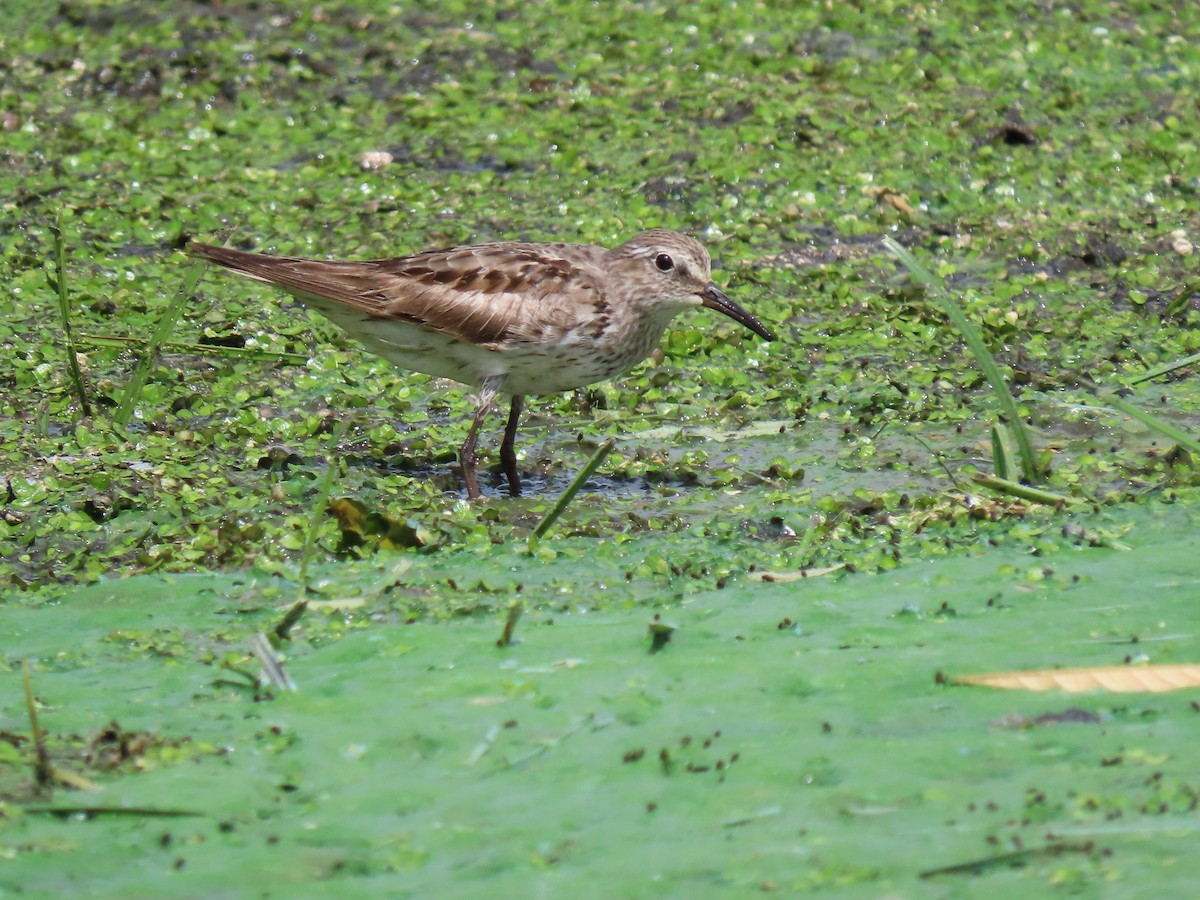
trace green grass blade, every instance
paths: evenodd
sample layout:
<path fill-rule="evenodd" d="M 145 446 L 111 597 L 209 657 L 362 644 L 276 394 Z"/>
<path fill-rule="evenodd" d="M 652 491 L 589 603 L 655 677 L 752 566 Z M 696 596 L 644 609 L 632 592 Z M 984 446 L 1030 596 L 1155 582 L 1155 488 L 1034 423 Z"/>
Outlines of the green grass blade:
<path fill-rule="evenodd" d="M 90 417 L 91 412 L 78 359 L 78 351 L 71 325 L 71 311 L 67 288 L 65 268 L 65 245 L 62 233 L 62 212 L 60 208 L 53 223 L 49 225 L 54 244 L 54 254 L 55 276 L 49 280 L 52 288 L 57 291 L 69 371 L 73 389 L 79 401 L 83 415 Z"/>
<path fill-rule="evenodd" d="M 1083 498 L 1077 498 L 1031 487 L 1027 485 L 997 477 L 983 474 L 976 474 L 972 480 L 976 483 L 999 492 L 1034 502 L 1055 506 L 1062 504 L 1082 502 Z"/>
<path fill-rule="evenodd" d="M 263 632 L 257 632 L 251 637 L 250 644 L 251 651 L 258 660 L 262 668 L 259 682 L 268 684 L 278 690 L 293 692 L 298 690 L 297 684 L 287 671 L 280 654 L 272 644 L 269 637 Z"/>
<path fill-rule="evenodd" d="M 1157 378 L 1193 364 L 1200 362 L 1200 352 L 1162 365 L 1127 380 L 1125 384 L 1134 385 Z"/>
<path fill-rule="evenodd" d="M 969 321 L 960 307 L 948 294 L 938 279 L 907 250 L 889 236 L 884 236 L 883 241 L 886 248 L 919 280 L 927 286 L 933 299 L 961 334 L 991 386 L 1018 448 L 1022 477 L 1030 483 L 1040 480 L 1041 468 L 1037 463 L 1031 440 L 1003 374 L 975 326 Z"/>
<path fill-rule="evenodd" d="M 615 445 L 615 440 L 609 439 L 603 443 L 559 498 L 554 507 L 538 525 L 528 539 L 528 547 L 531 553 L 535 551 L 539 542 L 549 531 L 587 480 L 599 467 Z"/>
<path fill-rule="evenodd" d="M 335 428 L 330 438 L 328 454 L 328 466 L 322 478 L 303 546 L 299 576 L 301 596 L 306 589 L 307 572 L 320 523 L 326 514 L 328 502 L 338 467 L 338 456 L 337 447 L 348 429 L 349 419 L 342 419 Z"/>
<path fill-rule="evenodd" d="M 511 646 L 514 642 L 514 638 L 515 628 L 524 610 L 524 605 L 519 599 L 513 601 L 510 605 L 507 614 L 501 637 L 495 641 L 498 647 L 505 648 Z"/>
<path fill-rule="evenodd" d="M 164 312 L 140 357 L 129 384 L 113 418 L 115 424 L 122 427 L 128 424 L 138 400 L 151 372 L 157 363 L 163 346 L 204 274 L 205 268 L 197 263 L 189 266 L 179 290 Z"/>
<path fill-rule="evenodd" d="M 273 642 L 283 642 L 291 639 L 290 633 L 300 620 L 308 607 L 308 599 L 300 599 L 290 606 L 282 619 L 274 626 L 269 635 Z"/>
<path fill-rule="evenodd" d="M 40 727 L 37 711 L 37 705 L 32 684 L 31 668 L 28 659 L 23 659 L 22 664 L 22 674 L 27 713 L 29 720 L 35 760 L 34 768 L 36 785 L 39 791 L 53 784 L 53 770 L 45 744 L 44 733 Z"/>
<path fill-rule="evenodd" d="M 1103 403 L 1117 409 L 1138 420 L 1152 429 L 1169 438 L 1193 453 L 1200 454 L 1200 441 L 1161 419 L 1146 412 L 1135 405 L 1117 396 L 1110 391 L 1102 390 L 1097 390 L 1094 395 Z"/>
<path fill-rule="evenodd" d="M 1000 426 L 994 423 L 991 428 L 991 440 L 993 456 L 993 467 L 995 476 L 1000 479 L 1005 480 L 1009 479 L 1009 467 L 1008 454 L 1003 442 L 1003 438 Z"/>

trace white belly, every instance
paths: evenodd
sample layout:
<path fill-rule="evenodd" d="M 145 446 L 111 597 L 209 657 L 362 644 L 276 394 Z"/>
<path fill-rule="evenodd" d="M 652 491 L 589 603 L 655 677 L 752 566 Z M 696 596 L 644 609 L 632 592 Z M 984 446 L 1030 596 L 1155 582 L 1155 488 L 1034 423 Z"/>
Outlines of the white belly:
<path fill-rule="evenodd" d="M 594 338 L 583 339 L 569 333 L 552 342 L 509 343 L 499 346 L 484 346 L 453 338 L 413 323 L 394 319 L 370 318 L 355 310 L 305 297 L 306 304 L 320 312 L 374 353 L 403 369 L 450 379 L 478 389 L 486 377 L 504 375 L 502 391 L 508 394 L 537 395 L 563 392 L 614 377 L 627 371 L 652 351 L 662 333 L 645 335 L 617 346 L 598 345 Z"/>

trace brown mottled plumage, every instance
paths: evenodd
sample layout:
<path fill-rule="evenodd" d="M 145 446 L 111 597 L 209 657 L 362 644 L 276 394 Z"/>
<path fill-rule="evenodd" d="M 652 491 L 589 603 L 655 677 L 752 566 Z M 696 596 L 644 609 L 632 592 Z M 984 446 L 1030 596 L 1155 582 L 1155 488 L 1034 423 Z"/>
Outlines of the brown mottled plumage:
<path fill-rule="evenodd" d="M 343 328 L 373 352 L 406 369 L 455 380 L 479 389 L 479 407 L 459 457 L 469 500 L 480 496 L 474 465 L 477 431 L 499 392 L 513 395 L 500 458 L 513 495 L 520 492 L 514 445 L 524 395 L 565 391 L 623 374 L 651 353 L 671 319 L 686 307 L 704 306 L 726 314 L 768 341 L 775 339 L 769 330 L 711 283 L 709 254 L 692 237 L 661 230 L 643 232 L 615 249 L 562 243 L 496 243 L 422 252 L 408 257 L 363 261 L 330 261 L 270 256 L 192 242 L 189 251 L 238 273 L 280 287 Z"/>

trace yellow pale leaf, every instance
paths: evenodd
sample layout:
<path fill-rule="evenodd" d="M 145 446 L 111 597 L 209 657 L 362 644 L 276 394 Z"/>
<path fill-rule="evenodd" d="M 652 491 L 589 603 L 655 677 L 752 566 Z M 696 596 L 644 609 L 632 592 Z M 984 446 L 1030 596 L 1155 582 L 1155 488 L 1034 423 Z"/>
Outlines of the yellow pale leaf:
<path fill-rule="evenodd" d="M 1060 690 L 1073 693 L 1092 691 L 1125 692 L 1163 692 L 1200 686 L 1200 663 L 1174 665 L 1120 666 L 1020 671 L 961 676 L 954 679 L 955 683 L 1007 689 L 1034 691 Z"/>
<path fill-rule="evenodd" d="M 773 583 L 788 583 L 830 574 L 846 569 L 844 562 L 826 567 L 817 567 L 788 572 L 779 572 L 759 571 L 749 574 L 750 579 Z"/>

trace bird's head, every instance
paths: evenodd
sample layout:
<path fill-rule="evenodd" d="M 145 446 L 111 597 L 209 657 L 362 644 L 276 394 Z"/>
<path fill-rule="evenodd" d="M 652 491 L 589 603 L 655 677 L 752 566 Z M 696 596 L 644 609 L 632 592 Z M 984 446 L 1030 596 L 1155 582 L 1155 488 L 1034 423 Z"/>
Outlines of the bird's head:
<path fill-rule="evenodd" d="M 628 282 L 637 285 L 636 295 L 640 301 L 653 303 L 668 319 L 683 308 L 701 306 L 716 310 L 730 317 L 769 342 L 776 337 L 762 322 L 735 302 L 712 283 L 710 257 L 703 245 L 690 236 L 664 230 L 652 230 L 641 233 L 610 251 L 614 262 Z"/>

